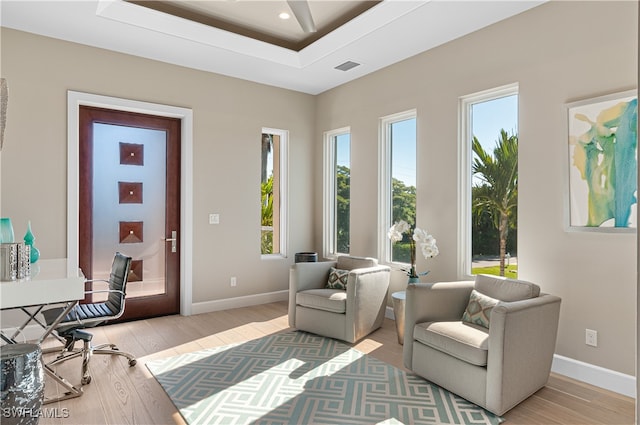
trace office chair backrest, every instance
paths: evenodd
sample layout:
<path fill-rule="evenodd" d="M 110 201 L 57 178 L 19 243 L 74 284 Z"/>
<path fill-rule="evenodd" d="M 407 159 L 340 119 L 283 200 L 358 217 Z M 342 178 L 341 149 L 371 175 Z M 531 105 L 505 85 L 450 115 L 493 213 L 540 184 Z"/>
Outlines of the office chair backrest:
<path fill-rule="evenodd" d="M 124 300 L 126 292 L 126 286 L 132 259 L 118 252 L 116 252 L 112 265 L 112 268 L 109 280 L 109 289 L 113 290 L 122 291 L 122 294 L 115 292 L 110 293 L 106 303 L 109 308 L 114 312 L 122 311 L 124 308 Z"/>

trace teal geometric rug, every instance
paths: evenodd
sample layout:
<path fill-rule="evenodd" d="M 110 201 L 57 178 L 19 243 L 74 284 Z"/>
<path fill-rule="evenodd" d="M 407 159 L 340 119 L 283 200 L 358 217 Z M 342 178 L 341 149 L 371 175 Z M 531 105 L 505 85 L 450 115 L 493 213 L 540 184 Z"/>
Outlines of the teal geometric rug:
<path fill-rule="evenodd" d="M 165 359 L 149 361 L 146 365 L 167 393 L 188 424 L 195 425 L 226 424 L 454 424 L 499 424 L 502 419 L 467 401 L 415 375 L 408 373 L 332 339 L 296 331 L 289 331 L 234 345 L 209 349 Z"/>

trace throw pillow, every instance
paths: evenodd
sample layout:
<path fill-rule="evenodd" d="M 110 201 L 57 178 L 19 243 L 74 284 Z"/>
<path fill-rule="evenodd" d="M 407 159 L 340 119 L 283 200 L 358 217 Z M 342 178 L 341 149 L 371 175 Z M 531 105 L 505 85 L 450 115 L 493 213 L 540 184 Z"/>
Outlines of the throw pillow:
<path fill-rule="evenodd" d="M 475 324 L 484 327 L 488 329 L 490 325 L 490 317 L 492 309 L 498 304 L 499 300 L 487 296 L 473 289 L 471 293 L 468 305 L 463 315 L 462 320 L 464 322 Z"/>
<path fill-rule="evenodd" d="M 348 280 L 349 270 L 338 269 L 331 267 L 328 281 L 326 287 L 330 289 L 339 289 L 346 290 L 347 282 Z"/>

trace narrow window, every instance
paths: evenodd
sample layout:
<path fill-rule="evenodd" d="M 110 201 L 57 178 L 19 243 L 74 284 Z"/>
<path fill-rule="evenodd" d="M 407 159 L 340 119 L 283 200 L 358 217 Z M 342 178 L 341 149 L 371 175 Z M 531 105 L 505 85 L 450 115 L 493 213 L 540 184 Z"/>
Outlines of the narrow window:
<path fill-rule="evenodd" d="M 325 133 L 325 147 L 324 160 L 325 164 L 324 217 L 324 257 L 332 258 L 340 254 L 348 254 L 350 242 L 350 151 L 351 136 L 349 127 Z"/>
<path fill-rule="evenodd" d="M 416 111 L 413 110 L 381 118 L 380 123 L 380 213 L 379 220 L 382 232 L 379 236 L 380 257 L 387 262 L 410 263 L 410 252 L 408 235 L 402 241 L 392 244 L 387 235 L 387 230 L 396 222 L 404 220 L 413 228 L 416 223 L 416 158 L 417 142 Z"/>
<path fill-rule="evenodd" d="M 510 85 L 463 97 L 461 101 L 461 148 L 463 164 L 461 166 L 462 195 L 460 213 L 461 257 L 459 262 L 462 266 L 461 275 L 466 276 L 478 274 L 493 274 L 517 278 L 517 206 L 518 160 L 518 130 L 517 126 L 518 110 L 518 85 Z"/>
<path fill-rule="evenodd" d="M 282 130 L 268 129 L 263 129 L 261 144 L 261 251 L 262 255 L 278 254 L 282 256 L 286 256 L 287 227 L 286 222 L 286 193 L 287 181 L 286 176 L 287 132 Z"/>

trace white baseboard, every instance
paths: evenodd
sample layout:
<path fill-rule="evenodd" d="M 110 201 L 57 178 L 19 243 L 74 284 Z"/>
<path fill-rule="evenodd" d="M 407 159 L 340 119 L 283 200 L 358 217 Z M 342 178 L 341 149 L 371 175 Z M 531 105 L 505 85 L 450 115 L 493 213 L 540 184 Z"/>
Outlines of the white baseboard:
<path fill-rule="evenodd" d="M 287 290 L 273 292 L 232 298 L 196 303 L 192 303 L 191 314 L 198 314 L 229 309 L 245 307 L 263 304 L 280 301 L 288 300 L 289 291 Z"/>
<path fill-rule="evenodd" d="M 636 398 L 636 378 L 632 376 L 566 357 L 555 354 L 552 365 L 552 371 L 559 374 L 596 386 L 630 397 Z"/>
<path fill-rule="evenodd" d="M 583 382 L 621 394 L 632 398 L 636 398 L 636 377 L 608 369 L 559 355 L 554 354 L 552 366 L 552 372 Z M 385 316 L 394 321 L 393 307 L 387 306 Z"/>

